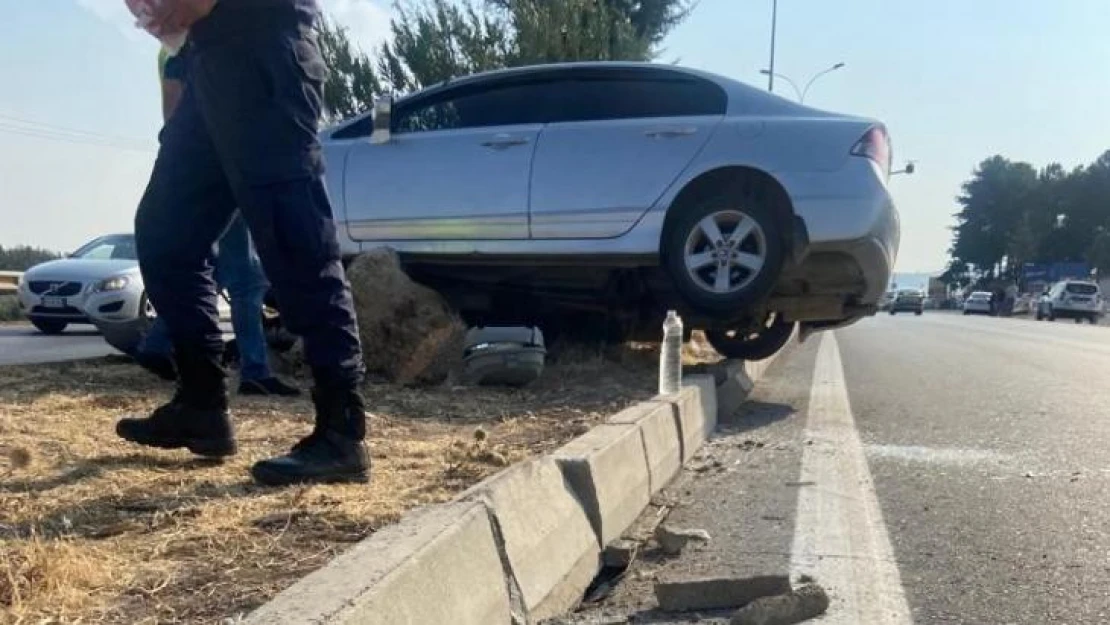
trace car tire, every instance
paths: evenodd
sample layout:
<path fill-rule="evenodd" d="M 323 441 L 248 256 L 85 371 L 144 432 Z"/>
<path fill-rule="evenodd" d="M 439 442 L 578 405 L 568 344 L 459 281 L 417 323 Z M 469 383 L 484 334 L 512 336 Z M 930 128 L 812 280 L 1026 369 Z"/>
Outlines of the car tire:
<path fill-rule="evenodd" d="M 917 311 L 915 311 L 915 316 L 921 316 L 923 313 L 923 311 L 919 310 Z"/>
<path fill-rule="evenodd" d="M 963 310 L 963 315 L 966 316 L 970 316 L 971 312 L 967 310 L 965 310 L 964 312 Z"/>
<path fill-rule="evenodd" d="M 31 324 L 43 334 L 50 335 L 58 335 L 63 333 L 68 325 L 69 322 L 49 319 L 31 319 Z"/>
<path fill-rule="evenodd" d="M 790 339 L 796 324 L 792 322 L 787 322 L 776 314 L 774 320 L 759 333 L 743 335 L 725 330 L 706 330 L 705 335 L 708 341 L 718 353 L 729 359 L 739 359 L 753 361 L 763 360 L 772 356 L 780 350 Z"/>
<path fill-rule="evenodd" d="M 892 316 L 896 315 L 896 311 L 892 310 L 888 313 Z"/>
<path fill-rule="evenodd" d="M 710 314 L 735 315 L 751 309 L 769 295 L 779 277 L 785 256 L 786 247 L 772 209 L 755 190 L 732 187 L 723 189 L 690 205 L 675 208 L 680 211 L 664 233 L 662 249 L 663 263 L 677 291 L 693 308 Z M 747 230 L 738 241 L 732 241 L 731 237 L 740 226 Z M 727 268 L 727 278 L 722 281 L 717 276 L 721 267 Z M 749 263 L 758 259 L 759 265 L 753 268 Z M 723 237 L 714 241 L 714 234 Z"/>

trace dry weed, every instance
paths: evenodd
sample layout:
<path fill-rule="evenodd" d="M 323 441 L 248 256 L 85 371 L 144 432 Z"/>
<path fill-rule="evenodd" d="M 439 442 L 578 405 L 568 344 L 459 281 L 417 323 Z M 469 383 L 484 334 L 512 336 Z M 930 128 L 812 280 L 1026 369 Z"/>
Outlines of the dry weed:
<path fill-rule="evenodd" d="M 282 451 L 311 428 L 312 407 L 307 400 L 234 399 L 234 412 L 241 454 L 221 464 L 200 460 L 182 452 L 157 452 L 129 445 L 114 437 L 114 423 L 123 414 L 143 414 L 167 399 L 172 389 L 128 364 L 105 360 L 0 369 L 0 624 L 45 623 L 211 623 L 249 611 L 350 545 L 399 518 L 411 507 L 446 501 L 474 483 L 516 461 L 555 448 L 596 421 L 653 394 L 655 355 L 646 348 L 562 354 L 535 384 L 525 389 L 451 388 L 414 389 L 388 385 L 367 386 L 374 471 L 371 484 L 283 489 L 259 488 L 247 478 L 252 462 Z"/>

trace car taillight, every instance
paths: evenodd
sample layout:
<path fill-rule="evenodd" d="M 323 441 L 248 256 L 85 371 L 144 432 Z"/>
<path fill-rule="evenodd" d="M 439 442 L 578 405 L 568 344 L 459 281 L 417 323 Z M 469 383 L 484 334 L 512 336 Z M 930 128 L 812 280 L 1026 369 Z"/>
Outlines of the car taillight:
<path fill-rule="evenodd" d="M 869 158 L 879 166 L 884 180 L 889 177 L 892 161 L 892 152 L 889 138 L 885 128 L 879 125 L 870 128 L 851 150 L 851 155 Z"/>

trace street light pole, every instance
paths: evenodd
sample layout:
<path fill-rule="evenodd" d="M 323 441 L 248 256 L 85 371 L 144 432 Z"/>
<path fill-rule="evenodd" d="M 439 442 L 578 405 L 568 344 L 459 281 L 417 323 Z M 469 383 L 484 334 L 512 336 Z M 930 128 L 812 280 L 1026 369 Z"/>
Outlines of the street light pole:
<path fill-rule="evenodd" d="M 804 89 L 799 89 L 797 85 L 787 76 L 773 72 L 773 70 L 766 69 L 760 70 L 761 74 L 779 78 L 787 82 L 793 88 L 800 103 L 804 103 L 805 98 L 810 88 L 817 79 L 824 75 L 844 67 L 846 63 L 840 62 L 814 75 L 806 84 Z"/>
<path fill-rule="evenodd" d="M 770 51 L 769 70 L 767 71 L 768 79 L 768 91 L 773 93 L 774 88 L 775 68 L 775 44 L 777 25 L 777 0 L 772 0 L 772 19 L 771 32 Z"/>

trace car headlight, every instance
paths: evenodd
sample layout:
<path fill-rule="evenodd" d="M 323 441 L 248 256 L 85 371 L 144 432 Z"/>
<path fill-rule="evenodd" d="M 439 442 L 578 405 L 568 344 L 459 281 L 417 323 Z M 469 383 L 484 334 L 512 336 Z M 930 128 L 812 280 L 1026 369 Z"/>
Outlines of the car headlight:
<path fill-rule="evenodd" d="M 130 283 L 130 279 L 127 275 L 122 275 L 106 279 L 96 284 L 94 288 L 94 292 L 118 291 L 126 288 Z"/>

